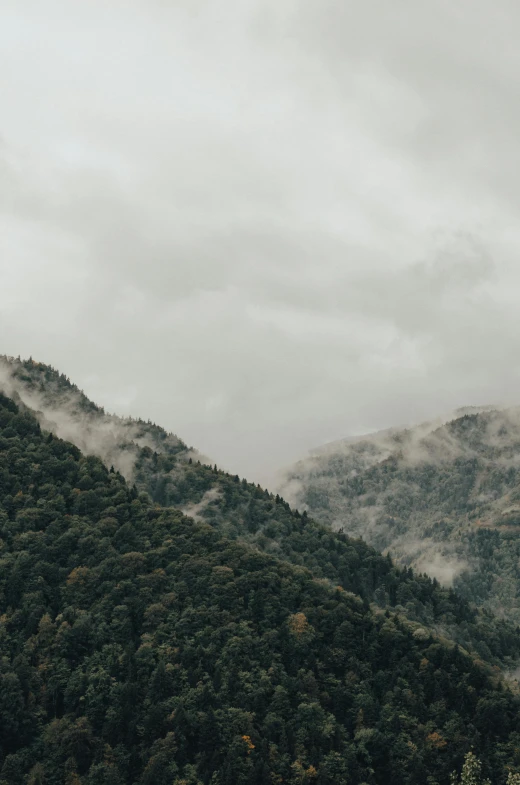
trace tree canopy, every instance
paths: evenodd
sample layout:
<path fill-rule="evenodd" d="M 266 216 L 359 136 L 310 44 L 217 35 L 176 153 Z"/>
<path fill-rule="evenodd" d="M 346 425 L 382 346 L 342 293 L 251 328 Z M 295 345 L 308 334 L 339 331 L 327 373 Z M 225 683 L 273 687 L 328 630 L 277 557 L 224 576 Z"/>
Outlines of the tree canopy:
<path fill-rule="evenodd" d="M 3 785 L 80 783 L 84 785 L 199 784 L 237 785 L 273 782 L 332 784 L 431 785 L 446 783 L 471 746 L 480 749 L 483 764 L 497 783 L 506 781 L 508 766 L 517 766 L 520 746 L 520 703 L 494 669 L 388 608 L 373 608 L 367 600 L 297 564 L 266 554 L 172 508 L 163 508 L 97 459 L 42 430 L 36 419 L 5 396 L 0 396 L 0 679 L 0 781 Z M 352 559 L 352 580 L 361 582 Z"/>

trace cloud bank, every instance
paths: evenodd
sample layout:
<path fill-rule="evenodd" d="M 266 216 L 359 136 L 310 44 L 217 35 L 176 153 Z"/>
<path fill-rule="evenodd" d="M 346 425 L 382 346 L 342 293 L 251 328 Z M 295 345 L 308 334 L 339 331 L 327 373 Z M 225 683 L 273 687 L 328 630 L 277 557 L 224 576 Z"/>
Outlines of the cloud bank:
<path fill-rule="evenodd" d="M 520 8 L 507 0 L 364 2 L 270 0 L 163 2 L 66 3 L 5 0 L 0 11 L 0 89 L 3 107 L 0 129 L 0 352 L 33 357 L 62 369 L 95 401 L 110 409 L 161 423 L 232 471 L 265 482 L 280 465 L 290 463 L 314 445 L 343 436 L 429 418 L 455 406 L 519 401 L 520 312 L 517 305 L 520 196 L 517 169 L 520 108 L 517 99 L 518 50 L 516 36 Z"/>

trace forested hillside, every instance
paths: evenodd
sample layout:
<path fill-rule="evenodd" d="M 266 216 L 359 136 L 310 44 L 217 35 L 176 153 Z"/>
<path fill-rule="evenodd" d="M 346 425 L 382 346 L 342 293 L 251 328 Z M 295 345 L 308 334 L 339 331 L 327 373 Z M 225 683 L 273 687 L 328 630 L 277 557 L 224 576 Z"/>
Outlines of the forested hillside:
<path fill-rule="evenodd" d="M 177 437 L 167 433 L 155 424 L 123 419 L 110 415 L 91 402 L 63 375 L 41 363 L 3 360 L 10 374 L 9 388 L 14 396 L 39 410 L 39 423 L 61 435 L 65 432 L 80 448 L 86 444 L 110 466 L 112 461 L 125 468 L 127 477 L 139 492 L 147 492 L 156 504 L 181 509 L 196 520 L 205 521 L 225 536 L 251 546 L 258 551 L 311 571 L 315 577 L 353 592 L 382 609 L 390 608 L 473 651 L 482 659 L 514 671 L 520 658 L 520 631 L 517 626 L 476 609 L 458 595 L 419 573 L 396 568 L 391 561 L 359 539 L 351 539 L 293 509 L 280 497 L 242 479 L 205 464 Z"/>
<path fill-rule="evenodd" d="M 0 355 L 0 390 L 35 413 L 42 427 L 73 443 L 85 453 L 99 456 L 106 464 L 115 466 L 128 480 L 132 477 L 134 465 L 141 447 L 147 446 L 159 451 L 166 451 L 170 454 L 186 454 L 188 449 L 181 439 L 148 421 L 110 414 L 86 397 L 84 393 L 63 374 L 47 365 L 29 360 L 24 361 L 10 357 Z"/>
<path fill-rule="evenodd" d="M 520 765 L 520 702 L 490 669 L 458 649 L 388 611 L 374 613 L 365 601 L 314 576 L 307 568 L 294 566 L 224 537 L 211 526 L 158 506 L 97 459 L 43 431 L 31 414 L 0 396 L 0 612 L 0 782 L 5 785 L 46 783 L 50 785 L 148 785 L 283 783 L 414 785 L 444 785 L 471 745 L 478 748 L 485 767 L 497 783 L 505 782 L 508 766 Z"/>
<path fill-rule="evenodd" d="M 459 593 L 475 603 L 518 622 L 520 613 L 520 410 L 490 410 L 465 414 L 439 427 L 421 426 L 415 429 L 390 431 L 354 442 L 336 443 L 314 454 L 291 469 L 283 487 L 294 501 L 324 524 L 363 538 L 380 550 L 388 549 L 401 563 L 436 576 L 446 584 L 454 585 Z"/>

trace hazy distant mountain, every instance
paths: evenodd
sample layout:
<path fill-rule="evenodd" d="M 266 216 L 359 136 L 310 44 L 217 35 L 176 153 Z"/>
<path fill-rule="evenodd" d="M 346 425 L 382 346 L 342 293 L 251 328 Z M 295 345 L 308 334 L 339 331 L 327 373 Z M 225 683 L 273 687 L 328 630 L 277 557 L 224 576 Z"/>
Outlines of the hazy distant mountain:
<path fill-rule="evenodd" d="M 391 429 L 356 439 L 335 442 L 315 451 L 288 471 L 280 491 L 285 497 L 323 523 L 364 539 L 382 551 L 389 550 L 399 561 L 436 577 L 445 584 L 454 585 L 470 600 L 520 622 L 520 408 L 501 410 L 488 407 L 459 410 L 449 422 L 427 423 L 406 429 Z"/>

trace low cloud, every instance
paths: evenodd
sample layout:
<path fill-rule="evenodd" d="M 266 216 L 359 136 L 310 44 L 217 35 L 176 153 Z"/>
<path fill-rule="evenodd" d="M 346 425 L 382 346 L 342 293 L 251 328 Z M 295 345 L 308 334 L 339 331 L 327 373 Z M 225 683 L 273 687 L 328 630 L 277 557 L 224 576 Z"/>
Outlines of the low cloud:
<path fill-rule="evenodd" d="M 34 412 L 42 427 L 61 438 L 74 444 L 86 454 L 99 456 L 107 466 L 113 466 L 123 474 L 127 480 L 132 481 L 134 467 L 139 448 L 148 447 L 160 453 L 164 447 L 158 439 L 154 439 L 152 434 L 143 428 L 144 423 L 128 418 L 123 418 L 100 411 L 85 411 L 80 390 L 62 390 L 51 382 L 46 382 L 44 388 L 40 391 L 22 380 L 16 373 L 20 368 L 18 361 L 13 358 L 5 359 L 0 358 L 0 391 L 20 402 Z M 176 436 L 168 435 L 169 444 L 180 444 Z"/>
<path fill-rule="evenodd" d="M 507 484 L 489 489 L 490 475 L 502 469 L 517 468 L 520 461 L 520 406 L 501 409 L 490 406 L 471 406 L 458 409 L 434 420 L 405 428 L 394 428 L 330 443 L 318 448 L 279 476 L 278 490 L 293 506 L 307 509 L 314 517 L 353 536 L 360 537 L 380 550 L 387 551 L 400 562 L 437 579 L 442 585 L 451 586 L 465 572 L 475 568 L 465 557 L 466 543 L 458 538 L 451 539 L 451 530 L 481 525 L 509 526 L 511 516 L 517 516 L 518 508 Z M 444 516 L 442 498 L 434 502 L 431 510 L 426 502 L 428 490 L 423 487 L 422 468 L 433 467 L 446 477 L 459 459 L 477 462 L 481 468 L 475 477 L 468 502 L 478 505 L 479 520 L 463 511 L 446 511 Z M 385 475 L 384 468 L 389 459 L 397 471 Z M 357 492 L 353 484 L 358 476 L 363 484 Z M 373 476 L 371 467 L 379 467 L 380 471 Z M 445 503 L 450 504 L 449 490 Z"/>
<path fill-rule="evenodd" d="M 195 520 L 200 521 L 204 520 L 204 516 L 201 515 L 211 503 L 221 498 L 222 494 L 220 490 L 216 487 L 207 490 L 199 503 L 192 503 L 182 508 L 183 514 L 192 518 Z"/>
<path fill-rule="evenodd" d="M 419 540 L 404 537 L 393 545 L 391 550 L 402 560 L 407 557 L 413 559 L 413 568 L 418 573 L 424 573 L 435 579 L 444 587 L 452 587 L 456 579 L 463 573 L 471 569 L 469 563 L 459 555 L 455 554 L 448 544 L 443 547 L 429 539 Z"/>

